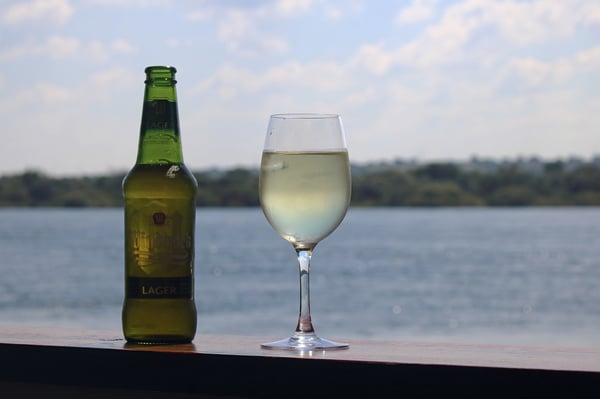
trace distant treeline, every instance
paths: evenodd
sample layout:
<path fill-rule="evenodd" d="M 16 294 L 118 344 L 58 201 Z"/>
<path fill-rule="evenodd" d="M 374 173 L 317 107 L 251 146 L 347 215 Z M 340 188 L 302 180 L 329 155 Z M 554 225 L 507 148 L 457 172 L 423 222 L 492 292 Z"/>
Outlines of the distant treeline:
<path fill-rule="evenodd" d="M 581 162 L 528 160 L 509 162 L 427 163 L 395 162 L 352 167 L 353 175 L 352 206 L 593 206 L 600 206 L 600 161 Z M 38 171 L 27 171 L 20 174 L 0 176 L 0 206 L 9 207 L 118 207 L 123 205 L 121 185 L 124 174 L 114 174 L 103 176 L 71 177 L 53 177 Z M 198 206 L 259 206 L 258 187 L 258 171 L 253 169 L 235 168 L 228 170 L 215 170 L 194 172 L 199 184 Z"/>

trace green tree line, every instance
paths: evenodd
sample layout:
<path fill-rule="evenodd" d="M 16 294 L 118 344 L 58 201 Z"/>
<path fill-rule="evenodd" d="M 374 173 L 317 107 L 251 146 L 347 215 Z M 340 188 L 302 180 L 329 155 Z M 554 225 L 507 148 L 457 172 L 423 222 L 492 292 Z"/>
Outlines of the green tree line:
<path fill-rule="evenodd" d="M 516 164 L 503 163 L 491 171 L 456 163 L 431 163 L 410 166 L 391 164 L 383 167 L 353 166 L 352 206 L 594 206 L 600 205 L 600 165 L 592 162 L 582 163 L 570 168 L 563 161 L 543 162 L 534 170 L 528 170 Z M 53 177 L 38 171 L 26 171 L 19 174 L 0 176 L 0 207 L 122 207 L 121 185 L 124 174 L 117 173 L 103 176 L 63 177 Z M 221 171 L 202 171 L 194 173 L 199 185 L 198 206 L 258 206 L 258 170 L 235 168 Z"/>

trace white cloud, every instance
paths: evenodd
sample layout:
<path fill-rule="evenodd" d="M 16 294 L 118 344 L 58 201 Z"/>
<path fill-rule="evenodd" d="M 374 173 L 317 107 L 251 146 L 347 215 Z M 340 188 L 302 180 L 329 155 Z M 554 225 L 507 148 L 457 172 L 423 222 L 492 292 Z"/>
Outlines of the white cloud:
<path fill-rule="evenodd" d="M 10 61 L 18 59 L 27 56 L 31 51 L 31 46 L 27 45 L 17 45 L 7 48 L 0 52 L 0 61 Z"/>
<path fill-rule="evenodd" d="M 44 83 L 39 83 L 36 88 L 36 92 L 42 97 L 45 102 L 53 104 L 69 101 L 75 98 L 74 93 L 69 89 L 60 86 Z"/>
<path fill-rule="evenodd" d="M 489 23 L 497 26 L 505 37 L 513 42 L 522 44 L 540 42 L 552 37 L 567 36 L 573 33 L 576 25 L 581 21 L 581 2 L 576 3 L 560 0 L 547 0 L 522 3 L 513 1 L 501 3 L 495 3 L 488 7 L 481 7 L 489 14 Z"/>
<path fill-rule="evenodd" d="M 565 1 L 561 0 L 537 0 L 529 2 L 510 0 L 499 2 L 487 0 L 465 0 L 452 5 L 443 10 L 439 19 L 423 27 L 421 34 L 412 41 L 401 45 L 394 49 L 383 50 L 383 46 L 365 45 L 357 51 L 357 58 L 364 58 L 363 64 L 371 73 L 382 74 L 397 65 L 419 68 L 437 68 L 445 65 L 469 62 L 489 66 L 498 61 L 503 51 L 514 50 L 514 45 L 524 48 L 540 43 L 549 43 L 558 38 L 570 37 L 581 27 L 600 23 L 600 3 L 582 0 Z M 416 20 L 418 16 L 425 16 L 425 3 L 416 0 L 411 6 L 400 13 L 401 20 L 406 22 Z M 473 43 L 486 47 L 482 52 L 473 52 Z"/>
<path fill-rule="evenodd" d="M 39 82 L 30 87 L 20 89 L 8 97 L 0 98 L 0 106 L 6 114 L 14 112 L 21 112 L 25 109 L 37 109 L 36 105 L 48 106 L 64 104 L 77 98 L 74 91 L 62 86 L 43 82 Z"/>
<path fill-rule="evenodd" d="M 203 22 L 204 21 L 208 21 L 214 18 L 215 16 L 215 9 L 211 8 L 202 8 L 204 9 L 197 10 L 187 13 L 185 18 L 188 20 L 193 21 Z"/>
<path fill-rule="evenodd" d="M 583 4 L 580 10 L 582 17 L 584 26 L 586 26 L 600 23 L 600 3 L 594 1 L 590 1 Z"/>
<path fill-rule="evenodd" d="M 576 55 L 576 61 L 580 64 L 588 66 L 591 68 L 596 67 L 600 68 L 600 45 L 592 48 L 584 50 L 580 52 Z"/>
<path fill-rule="evenodd" d="M 222 66 L 210 77 L 199 84 L 197 88 L 198 93 L 215 90 L 223 99 L 228 99 L 249 94 L 255 95 L 259 90 L 277 91 L 282 89 L 321 92 L 319 93 L 338 91 L 353 85 L 353 81 L 347 74 L 342 66 L 333 62 L 315 62 L 304 64 L 294 61 L 290 61 L 261 72 L 254 72 L 250 70 L 229 65 Z"/>
<path fill-rule="evenodd" d="M 17 45 L 0 52 L 0 60 L 9 61 L 29 57 L 43 56 L 54 60 L 77 59 L 91 60 L 99 63 L 106 62 L 110 57 L 113 52 L 125 54 L 133 54 L 136 50 L 126 41 L 122 39 L 118 39 L 107 45 L 99 40 L 93 40 L 87 43 L 82 43 L 78 38 L 58 35 L 52 35 L 40 44 L 35 44 L 29 43 Z"/>
<path fill-rule="evenodd" d="M 176 38 L 168 38 L 164 40 L 164 44 L 169 48 L 175 49 L 184 47 L 189 46 L 193 44 L 193 40 L 189 38 L 184 39 Z M 130 52 L 133 53 L 137 52 L 137 50 L 132 48 Z"/>
<path fill-rule="evenodd" d="M 363 45 L 358 49 L 350 62 L 350 65 L 363 68 L 374 75 L 383 75 L 389 70 L 394 60 L 394 55 L 382 49 L 382 45 Z"/>
<path fill-rule="evenodd" d="M 279 0 L 275 2 L 273 9 L 275 11 L 275 15 L 280 16 L 296 16 L 305 12 L 310 9 L 313 4 L 313 0 Z"/>
<path fill-rule="evenodd" d="M 347 99 L 347 104 L 358 103 L 362 94 L 365 103 L 374 100 L 373 93 L 377 93 L 380 101 L 397 102 L 398 98 L 386 89 L 390 85 L 378 86 L 386 79 L 403 79 L 405 83 L 396 85 L 422 103 L 449 103 L 462 96 L 467 96 L 478 101 L 489 101 L 501 90 L 514 90 L 515 83 L 523 88 L 549 86 L 566 83 L 584 71 L 591 74 L 600 64 L 600 48 L 593 48 L 556 59 L 544 60 L 528 55 L 517 57 L 482 57 L 480 52 L 470 52 L 468 46 L 470 39 L 483 27 L 496 26 L 499 16 L 494 16 L 488 1 L 468 0 L 446 10 L 439 21 L 425 28 L 420 36 L 413 41 L 390 49 L 381 44 L 367 44 L 360 46 L 346 62 L 329 62 L 313 61 L 302 63 L 294 61 L 288 61 L 259 72 L 229 64 L 221 68 L 199 86 L 201 92 L 215 91 L 222 100 L 229 100 L 250 94 L 255 95 L 261 90 L 272 98 L 282 99 L 276 92 L 287 90 L 310 95 L 315 93 L 336 92 L 339 97 Z M 496 36 L 487 51 L 502 43 L 496 30 Z M 398 67 L 403 68 L 403 74 L 397 75 Z M 456 67 L 451 73 L 447 66 Z M 417 97 L 413 96 L 417 92 L 422 94 Z M 363 87 L 362 92 L 356 87 Z"/>
<path fill-rule="evenodd" d="M 401 24 L 408 23 L 413 23 L 422 22 L 430 19 L 434 14 L 438 0 L 413 0 L 412 4 L 405 8 L 401 10 L 398 14 L 396 18 L 396 22 Z"/>
<path fill-rule="evenodd" d="M 538 86 L 547 81 L 547 80 L 552 73 L 552 66 L 549 64 L 533 58 L 531 57 L 526 58 L 514 59 L 509 64 L 509 69 L 513 69 L 517 75 L 525 79 L 528 84 L 532 86 Z"/>
<path fill-rule="evenodd" d="M 344 97 L 340 105 L 340 109 L 355 109 L 366 104 L 375 99 L 379 96 L 379 91 L 372 86 L 367 87 L 351 93 Z"/>
<path fill-rule="evenodd" d="M 33 48 L 32 53 L 37 55 L 38 54 L 44 55 L 54 59 L 62 59 L 74 57 L 78 52 L 80 48 L 80 42 L 78 38 L 54 35 L 48 38 L 46 43 L 42 46 Z"/>
<path fill-rule="evenodd" d="M 502 36 L 516 44 L 526 44 L 547 41 L 557 37 L 567 37 L 572 35 L 579 26 L 592 24 L 600 22 L 600 4 L 594 0 L 542 0 L 526 1 L 509 0 L 500 2 L 485 0 L 466 0 L 447 8 L 440 23 L 436 28 L 441 32 L 450 31 L 456 31 L 456 25 L 464 26 L 465 38 L 469 37 L 478 29 L 485 27 L 498 29 Z"/>
<path fill-rule="evenodd" d="M 273 26 L 279 25 L 284 21 L 302 18 L 310 14 L 310 18 L 314 17 L 311 12 L 316 10 L 327 20 L 340 20 L 345 13 L 360 13 L 363 6 L 356 0 L 350 2 L 344 1 L 342 6 L 337 7 L 330 2 L 310 0 L 276 0 L 253 3 L 238 3 L 235 7 L 223 2 L 213 1 L 205 2 L 201 8 L 186 13 L 186 19 L 195 22 L 214 22 L 217 30 L 217 39 L 224 44 L 228 51 L 237 55 L 259 55 L 264 57 L 265 53 L 280 55 L 289 51 L 289 46 L 284 37 L 290 32 L 275 32 Z"/>
<path fill-rule="evenodd" d="M 28 22 L 45 22 L 49 21 L 53 23 L 61 25 L 67 22 L 74 13 L 74 11 L 68 0 L 33 0 L 35 1 L 23 2 L 10 6 L 1 16 L 2 23 L 13 25 Z"/>
<path fill-rule="evenodd" d="M 9 61 L 32 56 L 46 56 L 55 60 L 70 58 L 76 55 L 80 48 L 80 42 L 78 38 L 53 35 L 48 38 L 44 43 L 38 45 L 29 43 L 13 46 L 0 53 L 0 60 Z"/>
<path fill-rule="evenodd" d="M 214 21 L 217 27 L 217 39 L 225 45 L 227 50 L 238 55 L 254 55 L 267 53 L 281 54 L 287 52 L 289 47 L 282 33 L 273 33 L 270 27 L 272 21 L 279 21 L 283 19 L 289 19 L 298 18 L 308 13 L 315 5 L 314 0 L 278 0 L 273 2 L 260 3 L 255 7 L 231 7 L 218 2 L 211 3 L 198 10 L 192 11 L 186 15 L 188 20 L 200 22 Z M 326 5 L 324 11 L 325 15 L 329 18 L 339 18 L 341 14 L 339 10 Z"/>
<path fill-rule="evenodd" d="M 101 63 L 106 61 L 109 57 L 108 51 L 103 43 L 97 40 L 92 40 L 86 47 L 85 51 L 88 55 L 88 58 L 96 62 Z"/>
<path fill-rule="evenodd" d="M 85 87 L 95 90 L 103 88 L 108 88 L 109 93 L 111 87 L 120 86 L 128 86 L 132 84 L 132 82 L 137 82 L 141 80 L 138 74 L 134 74 L 130 71 L 124 68 L 118 67 L 114 67 L 109 69 L 94 73 L 87 79 L 88 85 Z"/>
<path fill-rule="evenodd" d="M 22 109 L 34 104 L 46 104 L 53 105 L 70 102 L 74 105 L 81 105 L 85 98 L 90 98 L 90 93 L 94 93 L 92 101 L 96 102 L 101 97 L 109 98 L 114 95 L 114 87 L 124 88 L 140 81 L 140 77 L 133 74 L 125 68 L 114 67 L 109 69 L 99 71 L 92 74 L 85 79 L 82 84 L 77 87 L 69 88 L 63 85 L 46 82 L 38 82 L 29 87 L 25 87 L 19 90 L 12 95 L 0 98 L 0 107 L 4 112 L 8 109 Z"/>
<path fill-rule="evenodd" d="M 173 0 L 88 0 L 89 3 L 93 5 L 104 6 L 129 7 L 139 7 L 143 8 L 150 7 L 159 7 L 170 6 L 173 4 Z"/>
<path fill-rule="evenodd" d="M 600 66 L 600 46 L 581 51 L 569 57 L 564 57 L 551 61 L 542 61 L 533 57 L 518 58 L 514 58 L 508 63 L 506 75 L 510 76 L 511 72 L 523 79 L 530 86 L 543 86 L 550 87 L 557 83 L 562 83 L 577 76 L 597 70 Z"/>
<path fill-rule="evenodd" d="M 116 51 L 120 53 L 131 54 L 136 52 L 136 49 L 127 41 L 123 39 L 118 39 L 114 41 L 113 41 L 111 45 L 111 48 Z"/>
<path fill-rule="evenodd" d="M 282 38 L 265 33 L 260 30 L 258 21 L 262 18 L 262 12 L 255 10 L 249 11 L 241 9 L 231 9 L 226 11 L 222 18 L 219 19 L 217 35 L 218 39 L 226 44 L 228 50 L 236 52 L 257 51 L 261 52 L 266 51 L 280 53 L 287 51 L 287 43 Z"/>
<path fill-rule="evenodd" d="M 328 19 L 333 20 L 339 20 L 342 16 L 343 14 L 340 8 L 330 6 L 325 9 L 325 14 Z"/>
<path fill-rule="evenodd" d="M 440 64 L 459 62 L 463 60 L 464 47 L 475 30 L 481 27 L 484 17 L 481 12 L 481 6 L 487 2 L 476 0 L 468 0 L 462 3 L 452 6 L 446 9 L 439 23 L 428 26 L 421 36 L 401 50 L 398 56 L 402 61 L 417 66 L 429 66 Z"/>

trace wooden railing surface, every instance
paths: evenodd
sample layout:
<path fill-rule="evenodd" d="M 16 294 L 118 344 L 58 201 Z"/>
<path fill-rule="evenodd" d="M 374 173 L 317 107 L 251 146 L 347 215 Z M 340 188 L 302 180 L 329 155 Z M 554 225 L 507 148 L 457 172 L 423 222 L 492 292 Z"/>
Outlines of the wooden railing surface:
<path fill-rule="evenodd" d="M 341 351 L 300 353 L 264 350 L 258 345 L 275 337 L 262 337 L 214 335 L 198 335 L 191 344 L 175 345 L 132 345 L 125 343 L 120 332 L 0 326 L 0 398 L 39 396 L 46 398 L 131 398 L 246 397 L 423 397 L 480 397 L 542 395 L 572 397 L 600 397 L 600 349 L 596 348 L 460 344 L 393 341 L 350 340 L 350 349 Z"/>

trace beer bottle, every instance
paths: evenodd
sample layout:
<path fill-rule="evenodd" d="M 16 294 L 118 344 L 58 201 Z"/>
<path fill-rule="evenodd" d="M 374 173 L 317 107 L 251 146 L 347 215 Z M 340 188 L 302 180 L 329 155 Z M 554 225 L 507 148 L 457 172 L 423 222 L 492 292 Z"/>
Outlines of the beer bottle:
<path fill-rule="evenodd" d="M 194 298 L 194 264 L 195 206 L 197 190 L 196 179 L 183 162 L 175 84 L 175 67 L 152 66 L 145 69 L 146 79 L 137 159 L 135 164 L 123 181 L 125 240 L 125 296 L 122 315 L 123 332 L 127 341 L 141 343 L 189 342 L 195 337 L 197 316 Z"/>

